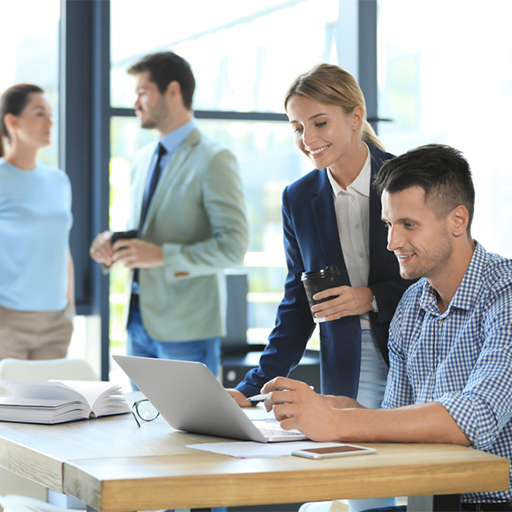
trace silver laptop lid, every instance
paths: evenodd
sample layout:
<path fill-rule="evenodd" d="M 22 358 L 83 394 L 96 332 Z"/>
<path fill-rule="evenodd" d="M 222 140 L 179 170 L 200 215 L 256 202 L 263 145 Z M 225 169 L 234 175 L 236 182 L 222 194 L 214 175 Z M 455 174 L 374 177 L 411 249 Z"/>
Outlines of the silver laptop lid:
<path fill-rule="evenodd" d="M 266 438 L 236 403 L 206 366 L 202 363 L 118 355 L 114 355 L 113 358 L 171 426 L 176 429 L 201 434 L 262 442 L 305 439 L 305 436 L 297 437 L 286 436 Z"/>

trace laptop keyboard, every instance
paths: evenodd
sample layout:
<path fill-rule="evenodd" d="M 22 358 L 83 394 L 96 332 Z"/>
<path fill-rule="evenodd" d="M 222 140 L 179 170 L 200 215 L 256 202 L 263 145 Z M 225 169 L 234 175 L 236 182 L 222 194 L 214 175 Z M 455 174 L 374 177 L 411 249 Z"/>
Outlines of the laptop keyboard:
<path fill-rule="evenodd" d="M 278 425 L 273 426 L 269 425 L 264 427 L 258 425 L 258 430 L 266 437 L 278 435 L 285 436 L 293 436 L 302 435 L 300 431 L 296 429 L 288 430 L 283 429 Z"/>

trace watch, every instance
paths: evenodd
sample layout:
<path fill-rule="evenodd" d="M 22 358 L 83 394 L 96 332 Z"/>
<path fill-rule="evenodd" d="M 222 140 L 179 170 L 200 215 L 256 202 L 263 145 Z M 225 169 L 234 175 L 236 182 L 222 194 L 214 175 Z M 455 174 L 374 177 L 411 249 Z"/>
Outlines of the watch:
<path fill-rule="evenodd" d="M 371 308 L 374 313 L 378 313 L 378 307 L 377 302 L 375 296 L 373 296 L 371 303 Z"/>

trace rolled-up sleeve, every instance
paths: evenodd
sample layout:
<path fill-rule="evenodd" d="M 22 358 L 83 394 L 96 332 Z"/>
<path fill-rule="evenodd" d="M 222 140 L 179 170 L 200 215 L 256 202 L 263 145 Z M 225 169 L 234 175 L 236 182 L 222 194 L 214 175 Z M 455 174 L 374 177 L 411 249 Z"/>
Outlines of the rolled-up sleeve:
<path fill-rule="evenodd" d="M 485 341 L 476 363 L 462 392 L 458 393 L 448 393 L 436 400 L 443 405 L 475 447 L 484 450 L 489 449 L 495 442 L 501 432 L 512 416 L 512 331 L 511 324 L 503 321 L 510 316 L 509 312 L 503 311 L 493 316 L 485 337 Z"/>

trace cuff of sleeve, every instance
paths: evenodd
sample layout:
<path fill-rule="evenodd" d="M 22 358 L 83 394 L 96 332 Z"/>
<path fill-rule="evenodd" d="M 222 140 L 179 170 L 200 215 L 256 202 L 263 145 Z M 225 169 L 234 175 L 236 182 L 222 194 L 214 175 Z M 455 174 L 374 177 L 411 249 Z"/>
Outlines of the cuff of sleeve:
<path fill-rule="evenodd" d="M 220 270 L 209 265 L 197 264 L 189 260 L 184 253 L 187 247 L 180 244 L 165 243 L 162 247 L 162 254 L 164 262 L 164 270 L 165 276 L 169 281 L 178 279 L 189 278 L 200 276 L 217 274 L 216 273 Z"/>
<path fill-rule="evenodd" d="M 247 397 L 250 397 L 260 393 L 260 388 L 253 386 L 245 381 L 243 381 L 237 385 L 235 389 L 236 389 L 242 393 Z"/>
<path fill-rule="evenodd" d="M 492 413 L 485 404 L 479 400 L 469 396 L 461 394 L 449 394 L 443 396 L 438 402 L 445 407 L 463 433 L 465 434 L 475 447 L 482 450 L 486 450 L 490 448 L 496 439 L 499 433 Z"/>

